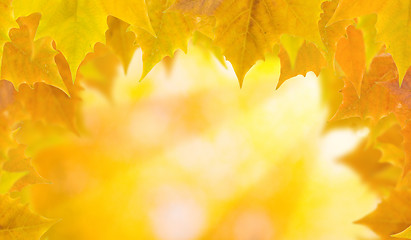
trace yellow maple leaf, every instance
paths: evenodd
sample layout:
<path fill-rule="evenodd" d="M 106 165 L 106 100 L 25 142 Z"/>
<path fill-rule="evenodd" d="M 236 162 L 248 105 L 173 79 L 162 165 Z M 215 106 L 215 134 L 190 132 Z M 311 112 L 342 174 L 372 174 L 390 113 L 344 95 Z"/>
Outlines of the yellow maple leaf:
<path fill-rule="evenodd" d="M 114 79 L 117 75 L 117 71 L 120 61 L 114 53 L 106 46 L 100 43 L 97 43 L 94 48 L 94 52 L 88 54 L 79 69 L 78 75 L 77 76 L 79 81 L 97 89 L 106 96 L 110 99 L 113 85 Z"/>
<path fill-rule="evenodd" d="M 204 34 L 199 31 L 195 31 L 193 35 L 192 41 L 193 45 L 198 46 L 207 51 L 204 52 L 211 52 L 218 61 L 226 68 L 227 68 L 226 62 L 222 53 L 221 48 L 220 48 L 214 44 L 211 38 Z"/>
<path fill-rule="evenodd" d="M 152 25 L 157 37 L 155 37 L 146 31 L 133 27 L 132 28 L 137 35 L 137 43 L 141 48 L 143 52 L 143 72 L 141 78 L 142 79 L 150 72 L 152 68 L 166 56 L 173 56 L 176 49 L 181 49 L 186 52 L 188 40 L 191 35 L 194 24 L 191 17 L 185 16 L 181 13 L 172 11 L 166 11 L 170 6 L 170 2 L 166 0 L 147 0 L 149 15 Z"/>
<path fill-rule="evenodd" d="M 40 12 L 42 16 L 36 35 L 36 39 L 47 36 L 50 36 L 56 43 L 57 49 L 63 53 L 69 64 L 74 82 L 77 71 L 80 64 L 88 52 L 92 52 L 95 43 L 100 42 L 105 43 L 105 38 L 104 33 L 107 28 L 106 20 L 107 16 L 105 11 L 99 0 L 76 0 L 72 1 L 60 0 L 44 0 L 32 1 L 28 3 L 24 0 L 15 0 L 13 4 L 17 16 L 21 16 L 35 12 Z"/>
<path fill-rule="evenodd" d="M 333 61 L 335 51 L 337 42 L 345 33 L 345 30 L 348 25 L 352 24 L 353 21 L 349 20 L 341 20 L 328 25 L 328 23 L 331 18 L 334 14 L 340 0 L 333 0 L 331 1 L 327 1 L 323 2 L 321 6 L 323 11 L 320 16 L 321 16 L 319 23 L 318 21 L 319 32 L 321 36 L 321 39 L 325 47 L 328 54 L 327 58 L 332 58 L 328 61 Z"/>
<path fill-rule="evenodd" d="M 377 40 L 384 42 L 387 46 L 387 52 L 392 55 L 397 65 L 399 72 L 399 80 L 401 84 L 407 70 L 411 64 L 411 47 L 410 39 L 411 37 L 411 23 L 408 19 L 410 18 L 411 1 L 407 0 L 394 0 L 390 1 L 378 0 L 341 0 L 332 18 L 328 24 L 331 24 L 337 21 L 345 19 L 351 19 L 372 13 L 378 13 L 378 19 L 376 24 L 377 34 Z"/>
<path fill-rule="evenodd" d="M 40 18 L 40 14 L 36 13 L 26 17 L 22 17 L 17 20 L 20 27 L 19 29 L 12 29 L 10 32 L 10 37 L 12 41 L 5 43 L 1 69 L 2 69 L 1 78 L 11 81 L 17 90 L 21 83 L 26 83 L 32 86 L 37 82 L 44 82 L 59 88 L 68 93 L 68 91 L 59 73 L 58 68 L 55 62 L 55 57 L 58 53 L 52 46 L 52 39 L 48 38 L 41 38 L 35 41 L 34 40 L 36 31 Z"/>
<path fill-rule="evenodd" d="M 107 20 L 109 28 L 105 33 L 106 39 L 106 44 L 121 60 L 125 73 L 127 73 L 128 67 L 131 60 L 136 49 L 137 49 L 137 45 L 135 44 L 136 38 L 135 34 L 131 31 L 128 31 L 130 24 L 127 23 L 117 18 L 109 16 Z"/>
<path fill-rule="evenodd" d="M 185 12 L 201 14 L 212 15 L 216 17 L 215 41 L 217 45 L 221 47 L 224 55 L 231 63 L 241 86 L 246 73 L 254 65 L 256 61 L 265 59 L 266 53 L 270 52 L 274 44 L 283 33 L 299 36 L 316 43 L 320 42 L 317 23 L 320 16 L 320 7 L 321 1 L 314 0 L 310 1 L 286 1 L 270 0 L 258 1 L 248 0 L 236 1 L 232 0 L 212 1 L 198 1 L 196 4 L 189 0 L 177 1 L 173 8 Z M 200 10 L 201 6 L 206 6 L 204 10 Z"/>
<path fill-rule="evenodd" d="M 147 10 L 147 6 L 146 5 L 145 0 L 100 0 L 107 14 L 122 20 L 134 26 L 135 27 L 140 28 L 155 36 L 156 34 L 153 29 L 151 25 Z"/>
<path fill-rule="evenodd" d="M 377 41 L 376 38 L 377 33 L 376 30 L 375 26 L 377 19 L 377 15 L 375 14 L 369 14 L 358 18 L 358 22 L 357 27 L 358 29 L 362 30 L 364 39 L 365 46 L 366 60 L 366 64 L 367 68 L 368 68 L 373 58 L 380 52 L 386 50 L 383 48 L 383 44 L 381 41 Z"/>
<path fill-rule="evenodd" d="M 386 1 L 378 0 L 339 0 L 338 6 L 328 24 L 332 24 L 338 21 L 350 19 L 361 16 L 377 12 L 381 9 Z"/>
<path fill-rule="evenodd" d="M 322 68 L 326 63 L 324 58 L 321 53 L 314 44 L 310 43 L 304 42 L 298 51 L 294 67 L 292 67 L 289 56 L 286 51 L 282 48 L 280 48 L 279 56 L 281 64 L 281 71 L 278 84 L 277 85 L 277 89 L 288 79 L 292 77 L 296 76 L 300 74 L 305 75 L 307 72 L 312 71 L 318 76 Z"/>
<path fill-rule="evenodd" d="M 408 69 L 411 65 L 411 21 L 409 20 L 411 17 L 411 0 L 392 0 L 390 1 L 382 1 L 386 2 L 383 8 L 378 13 L 378 19 L 376 24 L 377 34 L 378 32 L 377 39 L 383 41 L 387 46 L 387 52 L 391 54 L 398 68 L 400 85 L 403 81 L 405 75 Z"/>
<path fill-rule="evenodd" d="M 36 171 L 31 164 L 31 159 L 26 156 L 24 150 L 25 152 L 25 145 L 19 145 L 19 146 L 9 151 L 8 156 L 9 160 L 3 165 L 3 170 L 14 173 L 25 172 L 25 174 L 14 183 L 10 191 L 19 191 L 26 186 L 30 184 L 46 183 L 47 181 L 40 176 Z"/>
<path fill-rule="evenodd" d="M 3 46 L 5 42 L 10 41 L 9 34 L 9 30 L 14 27 L 15 27 L 16 24 L 13 18 L 11 2 L 13 1 L 11 0 L 0 0 L 0 63 L 3 53 Z"/>
<path fill-rule="evenodd" d="M 28 207 L 21 204 L 16 200 L 12 199 L 7 195 L 0 195 L 0 212 L 2 213 L 0 216 L 0 238 L 3 240 L 38 240 L 56 221 L 45 218 L 30 211 Z"/>

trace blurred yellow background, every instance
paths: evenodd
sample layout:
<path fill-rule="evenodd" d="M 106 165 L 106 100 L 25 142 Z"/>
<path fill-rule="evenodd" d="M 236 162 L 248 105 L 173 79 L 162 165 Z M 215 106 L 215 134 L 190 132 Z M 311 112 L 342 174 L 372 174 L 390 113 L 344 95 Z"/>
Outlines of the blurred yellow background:
<path fill-rule="evenodd" d="M 30 189 L 30 200 L 35 211 L 47 217 L 61 220 L 49 230 L 43 239 L 58 240 L 130 239 L 187 240 L 203 239 L 222 240 L 330 240 L 371 239 L 375 236 L 367 228 L 351 223 L 372 210 L 376 206 L 377 199 L 350 169 L 337 162 L 337 158 L 354 147 L 367 132 L 343 130 L 322 134 L 328 114 L 320 99 L 320 89 L 317 79 L 312 72 L 288 81 L 278 90 L 274 90 L 279 73 L 279 58 L 273 57 L 259 63 L 249 72 L 241 90 L 230 64 L 226 70 L 219 62 L 196 47 L 190 47 L 188 54 L 177 53 L 174 61 L 157 65 L 144 81 L 137 83 L 141 73 L 141 51 L 137 50 L 126 77 L 119 65 L 119 77 L 114 83 L 112 97 L 108 98 L 92 88 L 84 86 L 83 101 L 84 133 L 77 135 L 65 132 L 48 136 L 50 141 L 36 142 L 35 134 L 19 138 L 31 143 L 29 151 L 40 174 L 53 184 L 33 185 Z"/>

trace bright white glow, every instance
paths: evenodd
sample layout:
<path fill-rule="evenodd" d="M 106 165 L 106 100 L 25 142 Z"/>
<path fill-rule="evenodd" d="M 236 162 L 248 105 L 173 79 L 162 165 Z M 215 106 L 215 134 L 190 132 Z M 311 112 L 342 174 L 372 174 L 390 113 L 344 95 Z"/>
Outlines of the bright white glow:
<path fill-rule="evenodd" d="M 156 206 L 151 210 L 150 215 L 151 224 L 154 232 L 158 239 L 163 240 L 189 240 L 196 239 L 202 232 L 206 221 L 203 207 L 187 192 L 174 188 L 167 188 L 161 190 L 158 195 L 156 201 Z"/>

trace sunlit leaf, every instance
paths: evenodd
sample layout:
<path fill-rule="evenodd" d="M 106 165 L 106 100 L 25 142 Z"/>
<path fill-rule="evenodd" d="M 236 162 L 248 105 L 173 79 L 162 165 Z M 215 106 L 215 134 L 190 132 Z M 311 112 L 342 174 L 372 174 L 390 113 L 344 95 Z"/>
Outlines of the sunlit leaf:
<path fill-rule="evenodd" d="M 10 32 L 10 37 L 12 41 L 5 44 L 4 49 L 4 53 L 2 61 L 2 69 L 1 78 L 11 81 L 17 90 L 21 83 L 26 83 L 32 86 L 37 82 L 44 82 L 59 88 L 68 93 L 68 91 L 59 73 L 58 68 L 55 62 L 55 57 L 58 53 L 52 46 L 52 40 L 49 38 L 41 38 L 34 41 L 37 28 L 40 18 L 40 14 L 33 14 L 27 17 L 22 17 L 17 20 L 20 27 L 19 29 L 12 29 Z"/>
<path fill-rule="evenodd" d="M 0 212 L 2 213 L 0 216 L 0 238 L 6 240 L 38 240 L 55 222 L 54 220 L 50 220 L 40 216 L 30 211 L 28 207 L 21 204 L 16 200 L 12 199 L 7 195 L 0 195 Z"/>

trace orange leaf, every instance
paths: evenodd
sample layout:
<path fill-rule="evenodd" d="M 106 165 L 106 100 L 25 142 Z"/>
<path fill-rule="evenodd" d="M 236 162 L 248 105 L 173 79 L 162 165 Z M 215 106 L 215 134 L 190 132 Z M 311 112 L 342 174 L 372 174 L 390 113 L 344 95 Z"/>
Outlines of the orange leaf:
<path fill-rule="evenodd" d="M 344 80 L 344 87 L 342 91 L 343 96 L 343 100 L 338 110 L 332 119 L 343 119 L 352 117 L 371 118 L 375 123 L 383 117 L 389 114 L 395 105 L 395 101 L 387 89 L 376 83 L 398 78 L 397 70 L 394 62 L 392 58 L 389 54 L 382 54 L 375 57 L 371 63 L 369 72 L 363 77 L 361 86 L 361 95 L 358 96 L 355 88 L 350 80 L 346 78 Z"/>
<path fill-rule="evenodd" d="M 368 226 L 370 228 L 379 235 L 385 239 L 395 239 L 390 237 L 390 235 L 397 233 L 405 229 L 411 225 L 411 191 L 393 191 L 389 197 L 381 202 L 375 210 L 357 222 L 358 223 Z"/>
<path fill-rule="evenodd" d="M 363 77 L 366 67 L 366 61 L 364 41 L 363 37 L 362 32 L 351 25 L 347 29 L 347 38 L 341 38 L 338 42 L 335 56 L 336 60 L 342 69 L 345 73 L 348 79 L 352 84 L 359 97 L 361 93 L 361 85 Z"/>

